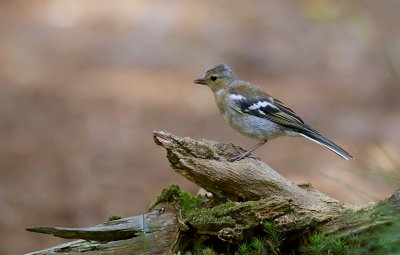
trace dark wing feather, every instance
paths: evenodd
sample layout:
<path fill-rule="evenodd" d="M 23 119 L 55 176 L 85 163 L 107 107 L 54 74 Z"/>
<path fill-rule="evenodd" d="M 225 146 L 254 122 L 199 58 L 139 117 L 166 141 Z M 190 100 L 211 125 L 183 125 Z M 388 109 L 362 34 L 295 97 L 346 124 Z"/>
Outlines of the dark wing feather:
<path fill-rule="evenodd" d="M 280 101 L 276 99 L 273 99 L 273 101 L 278 108 L 283 112 L 293 117 L 294 118 L 296 118 L 299 122 L 304 124 L 304 121 L 291 109 L 286 106 Z"/>
<path fill-rule="evenodd" d="M 271 97 L 251 97 L 241 98 L 239 97 L 234 100 L 239 109 L 238 110 L 243 113 L 249 114 L 275 122 L 282 125 L 298 128 L 304 128 L 304 122 L 294 111 L 287 107 L 281 102 Z"/>

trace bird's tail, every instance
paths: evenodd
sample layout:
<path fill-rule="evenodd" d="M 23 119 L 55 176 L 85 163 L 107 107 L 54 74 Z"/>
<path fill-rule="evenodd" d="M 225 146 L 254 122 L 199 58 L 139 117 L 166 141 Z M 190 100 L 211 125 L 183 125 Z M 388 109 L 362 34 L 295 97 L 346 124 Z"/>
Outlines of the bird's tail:
<path fill-rule="evenodd" d="M 339 156 L 346 160 L 352 159 L 354 157 L 338 145 L 323 136 L 311 127 L 307 126 L 307 127 L 299 132 L 301 136 L 302 136 L 320 145 L 321 145 L 335 153 Z"/>

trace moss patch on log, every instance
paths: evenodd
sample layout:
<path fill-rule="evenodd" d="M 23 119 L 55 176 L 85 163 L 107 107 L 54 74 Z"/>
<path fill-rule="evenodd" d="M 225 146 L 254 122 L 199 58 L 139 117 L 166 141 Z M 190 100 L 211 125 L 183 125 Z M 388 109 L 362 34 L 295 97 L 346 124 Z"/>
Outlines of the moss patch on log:
<path fill-rule="evenodd" d="M 181 188 L 177 185 L 172 185 L 168 187 L 163 189 L 160 195 L 157 197 L 155 202 L 154 202 L 150 205 L 150 209 L 154 208 L 157 205 L 164 202 L 171 203 L 173 203 L 177 208 L 178 209 L 183 211 L 184 212 L 196 208 L 202 203 L 201 198 L 197 196 L 193 196 L 187 192 L 181 190 Z"/>
<path fill-rule="evenodd" d="M 182 236 L 188 240 L 194 240 L 180 250 L 187 252 L 182 254 L 266 254 L 315 254 L 397 254 L 400 246 L 400 210 L 396 205 L 387 200 L 375 205 L 358 210 L 349 210 L 335 219 L 321 221 L 306 214 L 298 214 L 293 211 L 290 202 L 276 198 L 262 199 L 255 201 L 238 202 L 232 201 L 214 201 L 205 197 L 193 196 L 182 190 L 176 185 L 164 189 L 152 206 L 162 202 L 172 203 L 179 209 L 181 220 L 189 228 Z"/>

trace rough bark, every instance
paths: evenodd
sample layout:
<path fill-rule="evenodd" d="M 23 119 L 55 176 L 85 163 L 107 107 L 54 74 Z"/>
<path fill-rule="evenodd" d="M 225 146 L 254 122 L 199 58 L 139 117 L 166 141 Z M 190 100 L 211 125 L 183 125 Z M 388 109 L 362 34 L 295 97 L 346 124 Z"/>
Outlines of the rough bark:
<path fill-rule="evenodd" d="M 272 222 L 281 235 L 285 235 L 285 242 L 288 246 L 301 245 L 313 231 L 339 238 L 359 237 L 356 245 L 368 247 L 366 243 L 372 230 L 386 231 L 388 225 L 399 231 L 399 192 L 378 204 L 365 206 L 347 204 L 336 200 L 316 190 L 310 185 L 298 185 L 283 177 L 266 164 L 258 159 L 248 158 L 235 162 L 229 162 L 229 158 L 243 150 L 231 144 L 225 144 L 207 140 L 196 140 L 186 137 L 179 137 L 166 132 L 154 131 L 154 142 L 166 149 L 169 162 L 174 170 L 189 180 L 213 194 L 203 208 L 194 206 L 189 209 L 180 204 L 181 192 L 168 194 L 168 190 L 158 199 L 156 208 L 146 215 L 120 220 L 112 223 L 84 229 L 46 228 L 33 228 L 28 231 L 51 234 L 65 238 L 76 238 L 95 241 L 78 241 L 31 254 L 63 254 L 72 251 L 88 254 L 118 254 L 162 254 L 168 251 L 174 252 L 190 247 L 189 240 L 193 243 L 201 243 L 205 240 L 213 240 L 217 242 L 237 243 L 245 240 L 259 232 L 262 222 Z M 142 216 L 147 218 L 149 226 L 148 231 L 143 231 Z M 396 236 L 389 244 L 400 244 L 400 237 Z M 96 249 L 94 253 L 91 249 Z"/>

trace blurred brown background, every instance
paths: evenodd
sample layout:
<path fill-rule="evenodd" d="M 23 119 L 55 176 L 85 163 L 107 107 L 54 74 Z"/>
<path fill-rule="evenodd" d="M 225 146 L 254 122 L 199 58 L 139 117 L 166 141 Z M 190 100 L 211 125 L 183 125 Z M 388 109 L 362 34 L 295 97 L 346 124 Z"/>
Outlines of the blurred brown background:
<path fill-rule="evenodd" d="M 357 159 L 346 162 L 327 150 L 304 139 L 282 138 L 271 141 L 254 153 L 285 176 L 296 182 L 309 182 L 335 198 L 354 203 L 365 203 L 388 196 L 396 187 L 365 170 L 372 168 L 388 172 L 396 170 L 395 162 L 391 162 L 375 141 L 396 158 L 400 151 L 400 87 L 396 87 L 385 63 L 385 56 L 390 56 L 394 66 L 400 69 L 400 2 L 396 0 L 377 2 L 372 0 L 360 1 L 314 0 L 288 1 L 276 0 L 233 3 L 229 1 L 115 1 L 91 0 L 69 1 L 0 1 L 0 16 L 0 254 L 17 254 L 44 248 L 64 241 L 59 239 L 25 232 L 26 227 L 44 225 L 80 227 L 102 223 L 112 214 L 128 216 L 144 213 L 162 188 L 175 183 L 194 193 L 197 188 L 170 169 L 163 149 L 156 146 L 152 139 L 152 130 L 165 130 L 181 135 L 236 143 L 247 149 L 255 142 L 236 133 L 228 127 L 218 113 L 211 92 L 206 87 L 193 84 L 192 80 L 217 63 L 228 63 L 241 78 L 264 86 L 272 94 L 294 109 L 312 126 L 350 151 Z"/>

